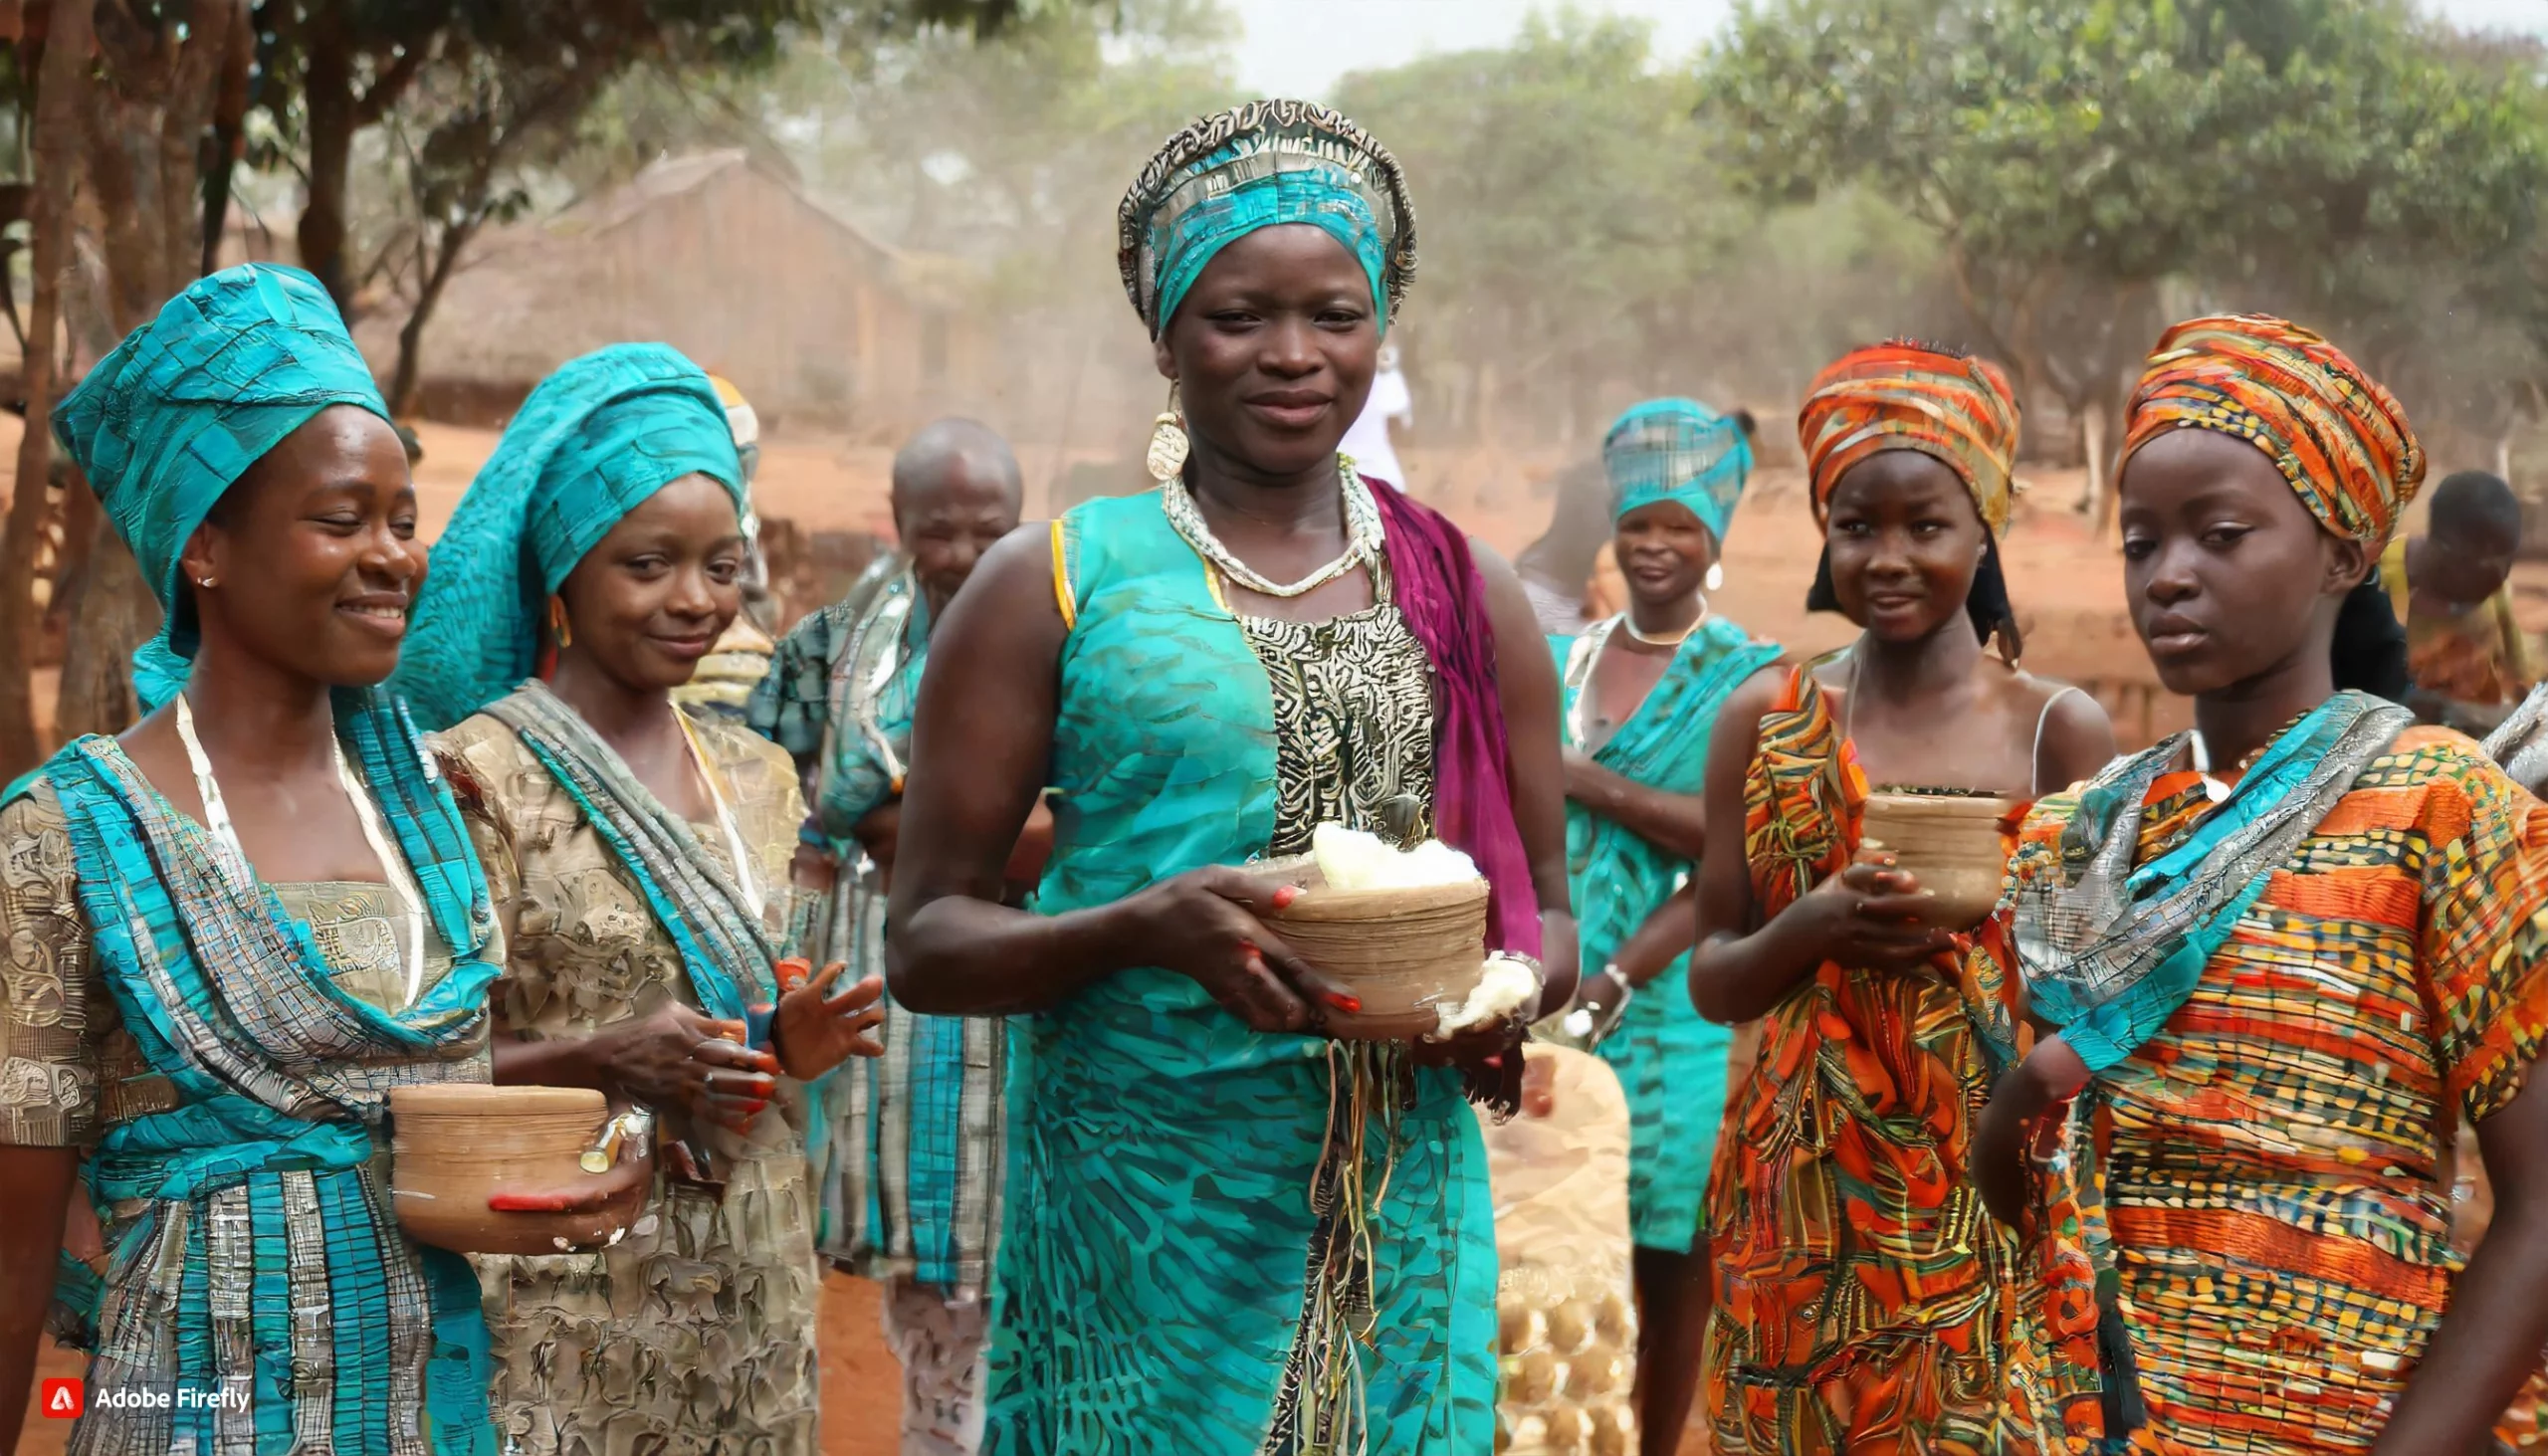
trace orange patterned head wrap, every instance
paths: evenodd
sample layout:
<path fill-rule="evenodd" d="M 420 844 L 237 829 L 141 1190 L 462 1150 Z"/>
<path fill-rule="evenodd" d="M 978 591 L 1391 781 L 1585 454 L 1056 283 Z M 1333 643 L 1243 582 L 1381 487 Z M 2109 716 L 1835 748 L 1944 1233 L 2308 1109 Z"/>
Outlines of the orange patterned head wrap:
<path fill-rule="evenodd" d="M 2394 396 L 2320 335 L 2282 319 L 2263 315 L 2214 315 L 2181 322 L 2168 329 L 2149 358 L 2129 405 L 2123 460 L 2156 437 L 2179 428 L 2209 429 L 2246 440 L 2271 459 L 2313 515 L 2337 535 L 2377 545 L 2389 537 L 2422 485 L 2427 463 L 2405 412 Z"/>
<path fill-rule="evenodd" d="M 1800 414 L 1800 435 L 1809 469 L 1812 506 L 1817 522 L 1826 522 L 1830 496 L 1846 469 L 1874 454 L 1891 449 L 1911 449 L 1935 458 L 1958 474 L 1995 538 L 2004 531 L 2011 514 L 2012 473 L 2018 436 L 2019 408 L 2006 375 L 1990 361 L 1906 340 L 1895 340 L 1846 353 L 1817 375 Z"/>

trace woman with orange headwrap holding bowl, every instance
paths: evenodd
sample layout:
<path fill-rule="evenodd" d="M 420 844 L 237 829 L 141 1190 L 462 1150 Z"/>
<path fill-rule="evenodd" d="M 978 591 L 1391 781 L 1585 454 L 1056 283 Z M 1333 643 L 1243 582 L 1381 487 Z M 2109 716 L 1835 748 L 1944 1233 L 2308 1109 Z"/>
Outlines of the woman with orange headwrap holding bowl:
<path fill-rule="evenodd" d="M 1811 664 L 1757 674 L 1719 711 L 1706 775 L 1707 822 L 1743 826 L 1743 855 L 1710 855 L 1700 867 L 1700 943 L 1688 975 L 1694 1002 L 1713 1021 L 1764 1020 L 1760 1060 L 1733 1094 L 1706 1195 L 1707 1240 L 1717 1263 L 1705 1392 L 1720 1453 L 1894 1452 L 1994 1454 L 2029 1444 L 2001 1414 L 2003 1290 L 2016 1260 L 2014 1242 L 1994 1232 L 1965 1176 L 1970 1115 L 1990 1086 L 1978 1016 L 2007 1017 L 1959 986 L 1955 934 L 1936 926 L 1934 897 L 1886 854 L 1861 843 L 1869 783 L 1960 789 L 2020 800 L 2095 770 L 2114 750 L 2109 724 L 2091 699 L 2017 670 L 2017 636 L 1998 566 L 1998 537 L 2008 523 L 2018 409 L 2000 369 L 1956 352 L 1900 342 L 1853 351 L 1820 374 L 1799 421 L 1826 551 L 1808 605 L 1843 612 L 1864 631 L 1852 647 Z"/>
<path fill-rule="evenodd" d="M 2476 1452 L 2548 1340 L 2547 1097 L 2527 1077 L 2548 1030 L 2548 809 L 2519 789 L 2468 739 L 2334 683 L 2342 604 L 2365 578 L 2423 480 L 2424 459 L 2400 404 L 2324 338 L 2276 318 L 2218 315 L 2178 324 L 2159 341 L 2132 401 L 2120 491 L 2128 604 L 2162 682 L 2195 700 L 2196 728 L 2039 804 L 2021 829 L 2006 901 L 1971 957 L 1976 981 L 2023 979 L 2032 1027 L 2000 1050 L 2024 1054 L 1984 1113 L 1975 1163 L 1996 1211 L 2036 1231 L 2044 1325 L 2019 1334 L 2074 1357 L 2093 1338 L 2092 1284 L 2110 1290 L 2102 1344 L 2109 1398 L 2073 1406 L 2074 1432 L 2138 1450 L 2329 1453 Z M 2474 1122 L 2500 1209 L 2464 1274 L 2449 1241 L 2448 1140 L 2459 1117 Z"/>

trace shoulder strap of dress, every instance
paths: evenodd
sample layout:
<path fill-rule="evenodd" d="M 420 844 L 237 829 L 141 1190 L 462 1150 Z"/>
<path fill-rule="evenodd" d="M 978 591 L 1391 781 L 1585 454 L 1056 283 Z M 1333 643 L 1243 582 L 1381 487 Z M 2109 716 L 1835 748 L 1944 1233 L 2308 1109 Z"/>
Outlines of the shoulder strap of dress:
<path fill-rule="evenodd" d="M 1067 632 L 1076 627 L 1076 601 L 1070 573 L 1068 548 L 1070 538 L 1064 519 L 1057 517 L 1050 523 L 1050 545 L 1052 581 L 1056 604 Z"/>

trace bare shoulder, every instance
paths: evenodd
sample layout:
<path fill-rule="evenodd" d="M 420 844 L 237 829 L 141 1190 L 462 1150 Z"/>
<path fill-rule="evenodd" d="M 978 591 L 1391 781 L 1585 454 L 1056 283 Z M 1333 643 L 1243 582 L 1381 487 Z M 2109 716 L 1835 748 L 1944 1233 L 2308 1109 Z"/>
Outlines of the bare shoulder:
<path fill-rule="evenodd" d="M 1712 741 L 1720 747 L 1730 742 L 1740 742 L 1747 760 L 1758 734 L 1760 723 L 1771 711 L 1798 665 L 1782 661 L 1765 666 L 1750 676 L 1728 696 L 1716 717 Z"/>
<path fill-rule="evenodd" d="M 1056 521 L 1033 521 L 1014 528 L 985 552 L 950 608 L 951 622 L 971 602 L 995 603 L 1006 628 L 1051 626 L 1057 629 L 1062 623 L 1061 597 L 1069 588 L 1055 556 Z M 1022 620 L 1007 615 L 1023 607 L 1037 610 L 1033 618 Z"/>
<path fill-rule="evenodd" d="M 2040 779 L 2045 784 L 2068 784 L 2092 775 L 2114 757 L 2118 749 L 2109 714 L 2090 693 L 2071 684 L 2019 671 L 2010 674 L 2009 687 L 2019 716 L 2038 725 L 2035 739 Z"/>

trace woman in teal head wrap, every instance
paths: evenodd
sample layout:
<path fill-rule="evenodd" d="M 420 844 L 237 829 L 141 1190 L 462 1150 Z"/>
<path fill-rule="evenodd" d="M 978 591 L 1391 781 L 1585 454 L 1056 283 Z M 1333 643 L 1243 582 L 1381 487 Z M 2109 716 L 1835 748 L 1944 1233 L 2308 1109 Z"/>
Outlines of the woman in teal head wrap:
<path fill-rule="evenodd" d="M 1487 946 L 1547 958 L 1542 998 L 1561 1004 L 1573 989 L 1554 673 L 1519 580 L 1434 512 L 1352 472 L 1338 445 L 1363 406 L 1411 259 L 1411 216 L 1390 155 L 1344 116 L 1300 102 L 1261 102 L 1201 119 L 1168 141 L 1128 193 L 1120 214 L 1124 280 L 1179 399 L 1152 445 L 1154 491 L 1093 501 L 993 547 L 938 622 L 920 696 L 892 882 L 887 953 L 898 1004 L 938 1014 L 1016 1014 L 984 1451 L 1009 1456 L 1179 1451 L 1196 1456 L 1384 1451 L 1396 1456 L 1476 1456 L 1493 1446 L 1495 1249 L 1481 1139 L 1465 1093 L 1507 1106 L 1519 1083 L 1518 1025 L 1433 1046 L 1326 1039 L 1320 1018 L 1361 1004 L 1285 948 L 1267 921 L 1290 897 L 1241 865 L 1305 850 L 1318 824 L 1435 836 L 1471 855 L 1489 883 Z M 1004 867 L 1041 788 L 1054 787 L 1054 846 L 1030 911 L 1001 905 Z"/>
<path fill-rule="evenodd" d="M 1711 1153 L 1725 1107 L 1731 1032 L 1698 1016 L 1683 984 L 1697 930 L 1692 885 L 1707 842 L 1701 794 L 1709 737 L 1720 705 L 1781 651 L 1712 611 L 1702 589 L 1713 583 L 1722 543 L 1752 467 L 1748 416 L 1722 416 L 1687 398 L 1639 403 L 1618 418 L 1604 440 L 1603 462 L 1612 490 L 1615 558 L 1629 590 L 1628 608 L 1578 636 L 1551 639 L 1561 668 L 1569 813 L 1569 865 L 1588 974 L 1579 999 L 1603 1034 L 1595 1049 L 1620 1077 L 1631 1114 L 1630 1203 L 1640 1315 L 1639 1417 L 1650 1453 L 1675 1451 L 1694 1396 L 1710 1289 L 1700 1212 Z"/>
<path fill-rule="evenodd" d="M 788 863 L 804 811 L 790 759 L 748 730 L 680 710 L 672 699 L 739 612 L 745 555 L 741 467 L 723 403 L 707 375 L 668 346 L 611 346 L 567 363 L 531 394 L 440 538 L 401 683 L 430 724 L 457 724 L 436 740 L 483 858 L 511 952 L 495 1010 L 497 1081 L 591 1087 L 652 1111 L 663 1134 L 656 1185 L 626 1238 L 592 1260 L 481 1259 L 494 1350 L 496 1417 L 512 1452 L 653 1449 L 811 1453 L 815 1448 L 815 1266 L 803 1083 L 860 1050 L 878 982 L 832 993 L 839 966 L 800 980 L 780 957 L 789 910 Z"/>
<path fill-rule="evenodd" d="M 302 1451 L 492 1453 L 486 1332 L 467 1263 L 406 1241 L 386 1203 L 384 1106 L 392 1086 L 487 1079 L 487 996 L 504 953 L 485 883 L 455 804 L 401 708 L 373 687 L 391 675 L 426 565 L 404 452 L 365 366 L 322 288 L 297 270 L 248 265 L 198 281 L 95 366 L 55 413 L 54 428 L 158 593 L 169 627 L 144 659 L 144 697 L 163 706 L 118 738 L 83 737 L 13 788 L 0 811 L 0 1430 L 15 1430 L 47 1291 L 92 1352 L 89 1412 L 71 1437 L 78 1452 Z M 102 1251 L 52 1279 L 75 1168 L 104 1219 Z M 175 1395 L 165 1409 L 108 1407 L 100 1393 L 148 1385 Z"/>

